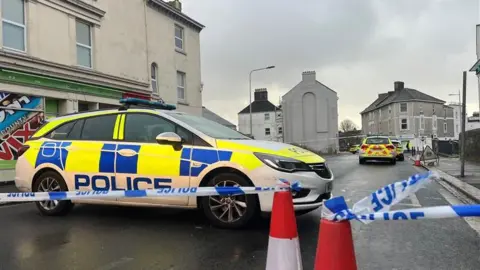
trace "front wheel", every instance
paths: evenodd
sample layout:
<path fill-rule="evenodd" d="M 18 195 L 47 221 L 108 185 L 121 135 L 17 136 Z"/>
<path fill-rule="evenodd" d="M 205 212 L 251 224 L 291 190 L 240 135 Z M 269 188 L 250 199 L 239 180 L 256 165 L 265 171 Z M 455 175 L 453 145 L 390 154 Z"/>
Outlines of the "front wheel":
<path fill-rule="evenodd" d="M 35 182 L 33 188 L 33 192 L 43 192 L 68 191 L 68 188 L 63 178 L 57 173 L 53 171 L 47 171 L 39 176 Z M 65 215 L 72 209 L 73 205 L 70 200 L 49 200 L 47 201 L 39 201 L 35 202 L 37 207 L 42 214 L 50 216 L 58 216 Z"/>
<path fill-rule="evenodd" d="M 201 205 L 206 216 L 214 226 L 230 229 L 234 229 L 241 228 L 247 225 L 258 212 L 259 206 L 258 196 L 255 194 L 248 194 L 250 195 L 222 196 L 206 196 L 201 198 Z M 206 185 L 210 187 L 240 187 L 251 186 L 247 179 L 237 174 L 231 173 L 221 173 L 212 178 Z"/>

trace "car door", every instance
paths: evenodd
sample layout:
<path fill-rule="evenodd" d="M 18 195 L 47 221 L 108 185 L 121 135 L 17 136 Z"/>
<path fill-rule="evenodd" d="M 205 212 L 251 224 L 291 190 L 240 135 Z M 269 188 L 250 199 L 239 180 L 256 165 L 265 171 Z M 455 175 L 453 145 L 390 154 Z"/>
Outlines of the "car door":
<path fill-rule="evenodd" d="M 65 171 L 68 180 L 67 183 L 69 190 L 79 190 L 88 191 L 93 190 L 97 191 L 114 190 L 116 185 L 115 178 L 115 157 L 116 155 L 115 148 L 116 143 L 113 138 L 114 131 L 117 120 L 117 113 L 114 114 L 100 115 L 77 120 L 71 132 L 67 135 L 70 145 L 66 147 L 68 154 L 66 158 L 66 164 Z"/>
<path fill-rule="evenodd" d="M 134 190 L 168 188 L 183 188 L 190 187 L 190 152 L 189 138 L 184 138 L 185 142 L 180 147 L 176 147 L 170 144 L 159 144 L 156 140 L 157 135 L 166 132 L 173 132 L 178 134 L 181 127 L 157 114 L 129 112 L 125 115 L 119 130 L 119 141 L 117 150 L 116 169 L 116 178 L 121 189 L 132 189 Z M 188 196 L 170 196 L 168 197 L 144 198 L 128 198 L 118 199 L 122 202 L 143 203 L 184 206 L 188 204 Z"/>

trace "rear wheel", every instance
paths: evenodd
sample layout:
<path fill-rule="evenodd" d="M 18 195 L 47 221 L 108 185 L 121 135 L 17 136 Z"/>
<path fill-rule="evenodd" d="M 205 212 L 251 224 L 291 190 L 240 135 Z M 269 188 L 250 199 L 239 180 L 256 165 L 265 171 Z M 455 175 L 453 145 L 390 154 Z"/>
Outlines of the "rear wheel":
<path fill-rule="evenodd" d="M 404 156 L 400 156 L 399 161 L 404 161 Z"/>
<path fill-rule="evenodd" d="M 249 195 L 225 196 L 206 196 L 201 198 L 201 205 L 206 216 L 214 226 L 231 229 L 241 228 L 247 225 L 258 212 L 259 206 L 258 196 L 254 193 Z M 248 180 L 238 174 L 230 173 L 221 173 L 212 178 L 206 185 L 210 187 L 240 187 L 251 186 Z"/>
<path fill-rule="evenodd" d="M 47 171 L 39 176 L 35 182 L 33 188 L 33 192 L 40 192 L 63 191 L 68 191 L 68 188 L 63 178 L 57 173 L 53 171 Z M 70 200 L 50 200 L 48 201 L 39 201 L 35 202 L 37 207 L 42 214 L 50 216 L 58 216 L 65 215 L 72 209 L 73 205 Z"/>
<path fill-rule="evenodd" d="M 397 164 L 396 163 L 396 158 L 393 158 L 390 163 L 393 165 Z"/>
<path fill-rule="evenodd" d="M 359 164 L 363 164 L 361 165 L 365 164 L 365 160 L 361 158 L 359 158 Z"/>

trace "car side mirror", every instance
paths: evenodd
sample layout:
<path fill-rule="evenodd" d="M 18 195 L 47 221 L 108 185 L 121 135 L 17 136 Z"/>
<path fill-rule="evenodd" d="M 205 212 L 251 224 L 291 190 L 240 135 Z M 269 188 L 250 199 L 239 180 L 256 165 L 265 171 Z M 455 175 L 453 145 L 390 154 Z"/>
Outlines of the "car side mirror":
<path fill-rule="evenodd" d="M 162 144 L 181 144 L 183 141 L 181 137 L 175 133 L 173 132 L 165 132 L 156 136 L 156 139 L 157 143 Z"/>

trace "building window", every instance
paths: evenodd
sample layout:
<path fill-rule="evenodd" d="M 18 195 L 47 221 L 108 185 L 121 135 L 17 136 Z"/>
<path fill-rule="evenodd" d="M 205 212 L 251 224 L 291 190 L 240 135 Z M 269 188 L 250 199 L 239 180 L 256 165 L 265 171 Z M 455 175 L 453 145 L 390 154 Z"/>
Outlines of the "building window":
<path fill-rule="evenodd" d="M 459 125 L 457 123 L 456 128 L 457 133 L 459 133 Z"/>
<path fill-rule="evenodd" d="M 91 29 L 90 25 L 80 21 L 76 21 L 76 37 L 77 59 L 77 65 L 90 68 L 92 67 L 92 48 Z"/>
<path fill-rule="evenodd" d="M 175 47 L 178 49 L 183 51 L 184 49 L 184 28 L 178 25 L 175 25 Z"/>
<path fill-rule="evenodd" d="M 25 43 L 26 35 L 25 12 L 24 0 L 1 0 L 2 18 L 3 47 L 10 49 L 21 51 L 26 51 L 26 41 Z"/>
<path fill-rule="evenodd" d="M 425 121 L 423 113 L 421 116 L 420 114 L 420 129 L 423 130 L 425 129 Z"/>
<path fill-rule="evenodd" d="M 407 130 L 408 128 L 408 119 L 404 118 L 402 119 L 401 120 L 401 130 Z"/>
<path fill-rule="evenodd" d="M 158 89 L 157 79 L 158 77 L 158 67 L 156 63 L 152 63 L 151 66 L 151 81 L 152 91 L 153 93 L 157 93 L 159 92 Z"/>
<path fill-rule="evenodd" d="M 448 109 L 444 108 L 444 118 L 447 118 L 447 110 Z"/>
<path fill-rule="evenodd" d="M 447 122 L 444 122 L 444 132 L 446 135 L 447 131 Z"/>
<path fill-rule="evenodd" d="M 278 133 L 281 134 L 282 134 L 283 130 L 282 127 L 278 127 Z"/>
<path fill-rule="evenodd" d="M 390 107 L 389 105 L 388 110 L 389 115 L 391 115 L 391 105 Z"/>
<path fill-rule="evenodd" d="M 437 116 L 435 115 L 433 115 L 432 120 L 432 128 L 436 130 L 437 128 Z"/>
<path fill-rule="evenodd" d="M 381 121 L 382 117 L 381 108 L 379 111 L 379 118 Z"/>
<path fill-rule="evenodd" d="M 270 135 L 270 128 L 265 128 L 265 135 Z"/>
<path fill-rule="evenodd" d="M 269 113 L 265 113 L 264 116 L 264 120 L 270 120 L 270 114 Z"/>
<path fill-rule="evenodd" d="M 455 118 L 458 119 L 458 111 L 455 111 Z"/>
<path fill-rule="evenodd" d="M 184 101 L 186 100 L 185 91 L 185 82 L 186 74 L 178 71 L 177 74 L 177 98 L 180 100 Z"/>
<path fill-rule="evenodd" d="M 400 103 L 400 112 L 407 112 L 407 103 Z"/>

